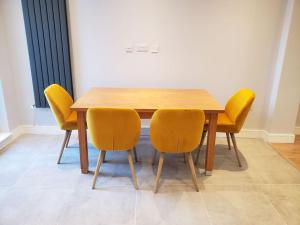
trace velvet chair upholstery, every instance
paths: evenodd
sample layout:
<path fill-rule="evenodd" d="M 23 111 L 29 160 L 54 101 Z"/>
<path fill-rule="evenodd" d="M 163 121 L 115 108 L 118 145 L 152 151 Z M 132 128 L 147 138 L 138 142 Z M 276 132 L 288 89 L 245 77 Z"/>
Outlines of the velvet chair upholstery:
<path fill-rule="evenodd" d="M 239 167 L 242 167 L 238 152 L 235 136 L 236 133 L 239 133 L 244 123 L 251 108 L 252 104 L 255 99 L 255 94 L 252 90 L 248 89 L 241 89 L 230 98 L 227 103 L 225 107 L 225 112 L 218 115 L 217 126 L 217 132 L 221 132 L 226 133 L 227 141 L 229 150 L 231 149 L 230 138 L 231 137 Z M 206 127 L 200 143 L 199 149 L 196 158 L 195 163 L 197 163 L 199 159 L 199 154 L 205 137 L 207 132 Z"/>
<path fill-rule="evenodd" d="M 69 94 L 64 88 L 57 84 L 53 84 L 49 86 L 48 86 L 44 91 L 46 98 L 51 110 L 60 129 L 64 130 L 65 131 L 65 135 L 57 163 L 59 164 L 64 150 L 68 145 L 72 131 L 73 130 L 77 130 L 77 115 L 75 111 L 72 112 L 70 108 L 73 103 L 73 99 L 72 98 Z"/>
<path fill-rule="evenodd" d="M 101 151 L 99 155 L 95 172 L 93 182 L 92 188 L 94 189 L 101 164 L 102 164 L 104 159 L 106 151 L 128 151 L 128 159 L 135 188 L 138 189 L 138 186 L 132 157 L 134 145 L 138 142 L 140 136 L 141 124 L 140 118 L 138 114 L 135 110 L 131 109 L 103 108 L 90 108 L 87 112 L 87 124 L 91 139 L 91 141 L 95 148 Z"/>
<path fill-rule="evenodd" d="M 157 192 L 164 159 L 164 155 L 167 153 L 184 153 L 188 161 L 192 174 L 194 184 L 197 191 L 199 190 L 197 182 L 197 179 L 192 157 L 191 152 L 196 149 L 199 143 L 202 134 L 205 121 L 205 116 L 203 110 L 191 109 L 162 109 L 156 111 L 153 116 L 151 120 L 150 127 L 150 139 L 153 146 L 160 154 L 160 156 L 156 181 L 154 192 Z"/>

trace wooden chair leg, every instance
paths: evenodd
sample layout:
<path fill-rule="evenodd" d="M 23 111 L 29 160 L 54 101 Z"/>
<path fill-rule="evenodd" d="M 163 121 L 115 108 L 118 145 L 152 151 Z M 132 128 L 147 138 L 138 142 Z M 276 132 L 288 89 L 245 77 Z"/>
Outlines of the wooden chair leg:
<path fill-rule="evenodd" d="M 197 192 L 199 191 L 199 187 L 198 186 L 196 173 L 194 165 L 192 156 L 191 152 L 187 153 L 186 153 L 189 165 L 192 175 L 192 179 L 195 186 L 195 188 Z"/>
<path fill-rule="evenodd" d="M 235 137 L 234 133 L 230 133 L 230 134 L 233 144 L 235 152 L 239 167 L 242 167 L 239 156 L 238 151 L 238 150 Z"/>
<path fill-rule="evenodd" d="M 136 164 L 138 162 L 137 151 L 136 152 L 136 147 L 134 145 L 133 151 Z"/>
<path fill-rule="evenodd" d="M 137 177 L 136 176 L 134 165 L 132 155 L 132 150 L 128 150 L 128 159 L 130 167 L 132 177 L 135 189 L 138 189 Z"/>
<path fill-rule="evenodd" d="M 155 148 L 154 151 L 152 162 L 152 165 L 155 165 L 156 160 L 156 156 L 157 152 Z"/>
<path fill-rule="evenodd" d="M 197 165 L 197 162 L 198 164 L 200 154 L 201 148 L 204 142 L 207 132 L 208 131 L 204 130 L 201 138 L 200 145 L 199 144 L 197 155 L 195 161 L 195 165 Z"/>
<path fill-rule="evenodd" d="M 66 144 L 66 148 L 70 147 L 69 146 L 68 147 L 70 139 L 72 132 L 72 130 L 70 130 L 68 136 Z"/>
<path fill-rule="evenodd" d="M 106 156 L 106 151 L 104 151 L 103 162 L 103 163 L 106 162 L 106 158 L 105 160 Z"/>
<path fill-rule="evenodd" d="M 159 161 L 157 174 L 156 178 L 155 185 L 154 193 L 157 193 L 159 184 L 159 182 L 162 170 L 164 159 L 164 153 L 160 153 L 160 157 Z"/>
<path fill-rule="evenodd" d="M 92 189 L 94 189 L 96 184 L 96 180 L 99 174 L 99 170 L 102 163 L 104 159 L 104 157 L 106 152 L 102 150 L 101 151 L 99 154 L 97 163 L 93 179 Z"/>
<path fill-rule="evenodd" d="M 228 149 L 231 150 L 231 145 L 230 140 L 229 133 L 226 132 L 226 136 L 228 145 Z"/>
<path fill-rule="evenodd" d="M 68 130 L 66 130 L 64 139 L 63 143 L 61 147 L 61 149 L 57 163 L 58 164 L 60 164 L 61 159 L 66 145 L 68 138 L 70 134 L 70 131 Z"/>

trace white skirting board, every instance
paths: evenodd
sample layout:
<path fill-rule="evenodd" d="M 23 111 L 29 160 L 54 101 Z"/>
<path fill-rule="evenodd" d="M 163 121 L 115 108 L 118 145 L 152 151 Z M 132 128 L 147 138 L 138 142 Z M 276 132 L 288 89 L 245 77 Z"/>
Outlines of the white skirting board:
<path fill-rule="evenodd" d="M 257 138 L 262 139 L 267 142 L 276 143 L 294 143 L 295 138 L 295 134 L 285 133 L 270 133 L 264 130 L 246 129 L 242 129 L 240 133 L 236 135 L 236 137 L 241 138 Z M 30 134 L 51 135 L 56 135 L 65 133 L 56 126 L 39 126 L 23 125 L 18 127 L 12 132 L 12 139 L 13 139 L 23 134 Z M 149 130 L 149 126 L 148 124 L 144 124 L 143 126 L 142 124 L 143 134 L 147 133 L 148 128 Z M 225 137 L 225 133 L 217 133 L 217 137 Z M 77 132 L 74 132 L 75 136 Z"/>

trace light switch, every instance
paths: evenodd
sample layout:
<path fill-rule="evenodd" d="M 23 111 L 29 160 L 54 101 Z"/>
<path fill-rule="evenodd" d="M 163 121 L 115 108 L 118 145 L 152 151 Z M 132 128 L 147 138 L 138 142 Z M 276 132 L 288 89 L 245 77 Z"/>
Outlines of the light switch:
<path fill-rule="evenodd" d="M 139 52 L 148 52 L 149 50 L 149 49 L 148 45 L 144 44 L 137 44 L 136 47 L 136 51 Z"/>

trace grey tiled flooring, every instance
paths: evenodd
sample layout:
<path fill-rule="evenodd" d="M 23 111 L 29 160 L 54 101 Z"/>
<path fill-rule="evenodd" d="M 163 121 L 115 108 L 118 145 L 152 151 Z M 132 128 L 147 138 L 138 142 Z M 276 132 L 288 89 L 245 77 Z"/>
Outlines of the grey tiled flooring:
<path fill-rule="evenodd" d="M 140 160 L 135 166 L 140 190 L 136 191 L 133 187 L 126 153 L 119 152 L 107 153 L 107 161 L 101 169 L 97 182 L 96 190 L 91 190 L 93 172 L 87 175 L 80 174 L 78 146 L 75 138 L 71 138 L 71 147 L 65 150 L 61 164 L 57 166 L 56 161 L 63 136 L 26 135 L 19 138 L 7 147 L 0 155 L 0 225 L 99 225 L 121 224 L 136 225 L 147 224 L 151 225 L 164 224 L 180 225 L 184 224 L 233 225 L 300 224 L 300 173 L 273 150 L 269 145 L 258 139 L 237 139 L 242 161 L 243 167 L 238 169 L 233 150 L 228 152 L 225 139 L 218 139 L 216 148 L 215 169 L 212 176 L 203 176 L 204 150 L 201 154 L 201 159 L 198 165 L 198 176 L 200 192 L 195 192 L 188 167 L 184 163 L 181 155 L 167 155 L 163 170 L 160 188 L 157 194 L 152 193 L 157 166 L 152 167 L 151 162 L 153 150 L 147 137 L 143 136 L 137 146 L 138 155 Z M 97 158 L 98 151 L 89 146 L 90 170 L 94 170 Z"/>

